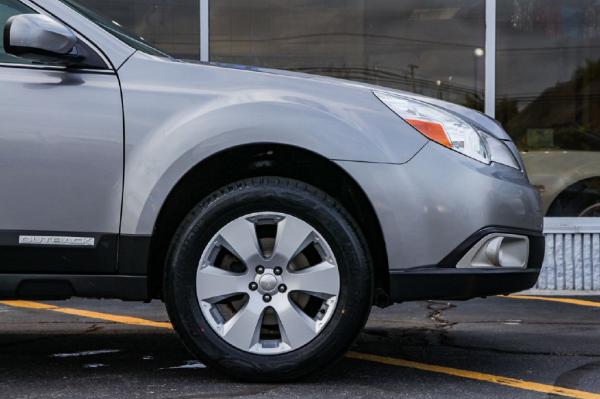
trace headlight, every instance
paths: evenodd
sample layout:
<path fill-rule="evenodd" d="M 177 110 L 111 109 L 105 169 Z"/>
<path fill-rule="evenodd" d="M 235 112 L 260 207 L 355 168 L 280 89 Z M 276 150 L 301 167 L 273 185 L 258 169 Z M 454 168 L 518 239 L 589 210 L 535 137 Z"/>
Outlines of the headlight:
<path fill-rule="evenodd" d="M 487 134 L 481 133 L 485 135 L 491 157 L 492 162 L 500 163 L 520 170 L 520 166 L 517 160 L 509 148 L 500 140 Z"/>
<path fill-rule="evenodd" d="M 385 105 L 418 131 L 430 139 L 446 147 L 486 164 L 492 162 L 485 137 L 468 123 L 450 113 L 438 108 L 421 102 L 384 92 L 373 92 Z"/>

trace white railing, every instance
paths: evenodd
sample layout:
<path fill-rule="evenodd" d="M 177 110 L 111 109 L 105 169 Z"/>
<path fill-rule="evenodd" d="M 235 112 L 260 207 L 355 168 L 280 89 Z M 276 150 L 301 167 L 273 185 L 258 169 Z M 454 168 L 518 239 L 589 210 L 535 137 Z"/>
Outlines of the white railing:
<path fill-rule="evenodd" d="M 546 252 L 541 274 L 534 289 L 548 291 L 600 291 L 600 218 L 546 218 L 544 222 L 544 231 L 546 238 Z"/>

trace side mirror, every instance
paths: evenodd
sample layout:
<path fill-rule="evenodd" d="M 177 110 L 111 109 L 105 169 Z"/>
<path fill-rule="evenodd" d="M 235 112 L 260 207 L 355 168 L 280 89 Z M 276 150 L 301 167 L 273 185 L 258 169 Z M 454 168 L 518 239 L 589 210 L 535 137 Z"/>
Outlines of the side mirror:
<path fill-rule="evenodd" d="M 22 14 L 13 16 L 8 19 L 4 28 L 4 48 L 7 53 L 40 61 L 71 62 L 77 60 L 77 52 L 75 47 L 78 40 L 74 32 L 66 26 L 59 22 L 45 15 L 37 14 Z"/>

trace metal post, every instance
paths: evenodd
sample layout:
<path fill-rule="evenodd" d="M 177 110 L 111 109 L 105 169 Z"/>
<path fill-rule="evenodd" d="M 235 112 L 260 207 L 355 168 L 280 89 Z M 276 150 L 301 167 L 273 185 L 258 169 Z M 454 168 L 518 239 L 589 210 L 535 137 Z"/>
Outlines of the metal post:
<path fill-rule="evenodd" d="M 485 9 L 485 78 L 484 101 L 484 109 L 486 114 L 491 117 L 495 117 L 495 109 L 496 59 L 496 0 L 486 0 Z"/>
<path fill-rule="evenodd" d="M 199 0 L 200 4 L 200 61 L 207 62 L 209 61 L 209 39 L 210 41 L 209 32 L 209 0 Z"/>

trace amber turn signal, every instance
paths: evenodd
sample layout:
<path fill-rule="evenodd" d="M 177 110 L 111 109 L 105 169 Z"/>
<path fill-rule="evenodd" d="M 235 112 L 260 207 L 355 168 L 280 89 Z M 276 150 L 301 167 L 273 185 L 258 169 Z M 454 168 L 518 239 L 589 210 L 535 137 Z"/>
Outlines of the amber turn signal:
<path fill-rule="evenodd" d="M 423 120 L 413 119 L 405 119 L 406 122 L 416 129 L 421 133 L 429 138 L 434 141 L 440 144 L 449 148 L 452 148 L 452 145 L 441 123 Z"/>

